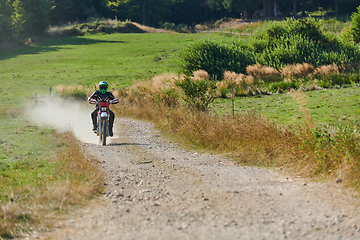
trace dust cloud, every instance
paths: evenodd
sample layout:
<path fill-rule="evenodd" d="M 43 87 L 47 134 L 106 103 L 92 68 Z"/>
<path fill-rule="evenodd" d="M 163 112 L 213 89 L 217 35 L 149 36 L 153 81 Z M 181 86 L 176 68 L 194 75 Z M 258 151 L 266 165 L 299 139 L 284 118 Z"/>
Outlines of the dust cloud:
<path fill-rule="evenodd" d="M 59 98 L 50 98 L 52 99 L 47 99 L 40 102 L 35 106 L 27 111 L 27 115 L 29 120 L 40 126 L 47 126 L 51 127 L 60 131 L 72 131 L 78 139 L 84 142 L 89 143 L 99 143 L 98 137 L 91 131 L 92 127 L 92 123 L 90 115 L 94 108 L 94 105 L 91 105 L 86 102 L 81 102 L 74 100 L 67 100 Z"/>

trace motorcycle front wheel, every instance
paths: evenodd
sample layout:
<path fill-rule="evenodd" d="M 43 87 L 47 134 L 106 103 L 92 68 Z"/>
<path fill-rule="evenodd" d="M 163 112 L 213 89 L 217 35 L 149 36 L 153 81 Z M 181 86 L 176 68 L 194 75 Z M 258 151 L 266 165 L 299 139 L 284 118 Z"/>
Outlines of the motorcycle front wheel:
<path fill-rule="evenodd" d="M 102 145 L 105 146 L 106 144 L 107 130 L 107 126 L 106 121 L 102 121 L 102 126 L 101 124 L 102 128 Z"/>

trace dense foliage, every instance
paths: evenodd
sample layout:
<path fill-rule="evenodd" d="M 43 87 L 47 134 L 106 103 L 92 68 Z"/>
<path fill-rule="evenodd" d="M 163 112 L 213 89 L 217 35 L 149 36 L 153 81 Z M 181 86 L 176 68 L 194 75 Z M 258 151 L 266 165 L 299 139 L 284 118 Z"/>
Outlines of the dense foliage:
<path fill-rule="evenodd" d="M 246 67 L 255 63 L 255 58 L 253 53 L 245 46 L 239 43 L 234 42 L 230 43 L 210 41 L 202 41 L 190 46 L 183 51 L 180 55 L 180 68 L 185 74 L 190 75 L 197 70 L 204 70 L 208 72 L 212 79 L 222 79 L 223 75 L 225 71 L 232 71 L 238 73 L 245 73 Z"/>
<path fill-rule="evenodd" d="M 191 80 L 190 77 L 187 77 L 182 80 L 176 81 L 176 85 L 181 88 L 184 94 L 183 100 L 187 103 L 189 107 L 195 109 L 199 111 L 207 111 L 209 104 L 215 100 L 216 94 L 216 86 L 214 81 L 209 81 L 205 79 L 201 79 L 194 81 Z"/>
<path fill-rule="evenodd" d="M 315 68 L 319 66 L 334 64 L 338 65 L 356 63 L 360 61 L 360 46 L 346 41 L 342 41 L 336 36 L 332 34 L 324 34 L 320 28 L 319 22 L 312 18 L 298 19 L 288 18 L 287 20 L 273 23 L 265 32 L 257 35 L 256 39 L 251 47 L 247 47 L 235 42 L 230 44 L 226 43 L 212 42 L 207 41 L 194 44 L 185 49 L 180 56 L 181 61 L 180 68 L 184 73 L 188 75 L 197 70 L 201 69 L 206 71 L 210 74 L 211 78 L 221 80 L 225 71 L 231 71 L 237 73 L 246 73 L 246 67 L 255 63 L 259 63 L 262 65 L 272 67 L 278 70 L 288 65 L 300 63 L 306 63 L 311 64 Z"/>
<path fill-rule="evenodd" d="M 351 34 L 353 38 L 353 39 L 356 43 L 360 43 L 360 5 L 358 8 L 358 12 L 353 13 L 352 18 L 352 23 Z"/>
<path fill-rule="evenodd" d="M 257 36 L 257 40 L 254 45 L 254 50 L 258 57 L 258 61 L 264 65 L 274 67 L 278 69 L 290 64 L 301 63 L 309 63 L 316 67 L 321 65 L 348 63 L 356 62 L 360 60 L 360 51 L 358 47 L 346 42 L 342 42 L 334 35 L 325 35 L 320 29 L 320 25 L 315 19 L 309 18 L 296 20 L 292 18 L 290 18 L 285 21 L 278 22 L 267 29 L 264 33 Z"/>
<path fill-rule="evenodd" d="M 66 24 L 70 22 L 82 22 L 104 17 L 110 19 L 118 19 L 124 21 L 127 19 L 147 25 L 158 27 L 166 23 L 178 25 L 181 24 L 181 29 L 193 29 L 197 23 L 212 22 L 226 17 L 239 18 L 254 18 L 254 10 L 258 9 L 262 2 L 273 7 L 274 5 L 273 0 L 261 1 L 239 0 L 210 0 L 206 1 L 202 0 L 0 0 L 0 43 L 5 41 L 22 40 L 27 37 L 42 34 L 46 28 L 50 25 Z M 281 16 L 298 16 L 301 11 L 303 13 L 319 11 L 323 14 L 337 14 L 348 15 L 355 11 L 358 6 L 358 0 L 315 0 L 302 1 L 298 0 L 276 0 L 276 6 Z M 274 14 L 272 8 L 271 15 Z"/>

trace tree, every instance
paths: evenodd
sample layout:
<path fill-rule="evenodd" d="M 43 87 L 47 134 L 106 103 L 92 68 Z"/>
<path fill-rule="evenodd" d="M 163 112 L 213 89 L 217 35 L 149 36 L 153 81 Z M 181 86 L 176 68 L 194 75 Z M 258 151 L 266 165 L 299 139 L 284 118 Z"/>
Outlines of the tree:
<path fill-rule="evenodd" d="M 12 10 L 11 1 L 9 0 L 0 0 L 0 42 L 2 42 L 5 40 L 10 39 L 12 35 L 11 24 L 11 20 Z"/>
<path fill-rule="evenodd" d="M 19 40 L 23 37 L 24 31 L 25 16 L 25 12 L 22 6 L 22 4 L 20 0 L 14 0 L 13 5 L 12 3 L 13 8 L 13 12 L 11 18 L 12 36 L 13 34 L 14 39 Z"/>
<path fill-rule="evenodd" d="M 359 43 L 360 43 L 360 6 L 357 8 L 358 12 L 354 12 L 351 17 L 352 21 L 352 27 L 350 31 L 351 36 L 352 35 L 354 42 Z"/>
<path fill-rule="evenodd" d="M 117 6 L 117 1 L 95 0 L 53 0 L 53 7 L 50 16 L 51 23 L 54 24 L 65 23 L 77 21 L 85 21 L 89 18 L 110 17 L 110 12 L 113 6 Z"/>
<path fill-rule="evenodd" d="M 125 1 L 117 1 L 115 11 L 118 18 L 123 20 L 128 19 L 147 25 L 157 26 L 159 22 L 167 19 L 171 14 L 170 10 L 171 4 L 171 0 L 129 0 Z"/>
<path fill-rule="evenodd" d="M 23 25 L 25 34 L 30 35 L 41 35 L 44 33 L 45 29 L 49 27 L 50 23 L 50 13 L 52 5 L 51 4 L 52 0 L 22 0 L 22 5 L 24 12 L 24 23 Z"/>

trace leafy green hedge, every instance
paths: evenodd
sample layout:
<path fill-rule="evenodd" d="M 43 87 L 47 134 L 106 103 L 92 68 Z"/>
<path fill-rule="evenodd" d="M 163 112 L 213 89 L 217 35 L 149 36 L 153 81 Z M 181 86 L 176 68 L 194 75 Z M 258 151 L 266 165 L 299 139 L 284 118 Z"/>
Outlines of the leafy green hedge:
<path fill-rule="evenodd" d="M 238 73 L 245 73 L 246 69 L 246 66 L 251 65 L 255 63 L 255 57 L 252 51 L 247 47 L 239 42 L 225 43 L 227 42 L 202 41 L 190 46 L 180 53 L 180 68 L 185 74 L 190 75 L 195 71 L 199 70 L 203 70 L 207 71 L 212 79 L 221 80 L 225 71 L 232 71 Z"/>
<path fill-rule="evenodd" d="M 335 35 L 323 34 L 320 29 L 320 25 L 315 19 L 309 18 L 296 20 L 291 17 L 285 21 L 278 22 L 268 28 L 265 33 L 257 35 L 257 40 L 254 44 L 254 51 L 257 57 L 257 61 L 261 64 L 279 69 L 289 64 L 304 63 L 309 63 L 316 67 L 318 66 L 332 64 L 352 63 L 360 60 L 360 47 L 353 44 L 340 41 Z"/>

